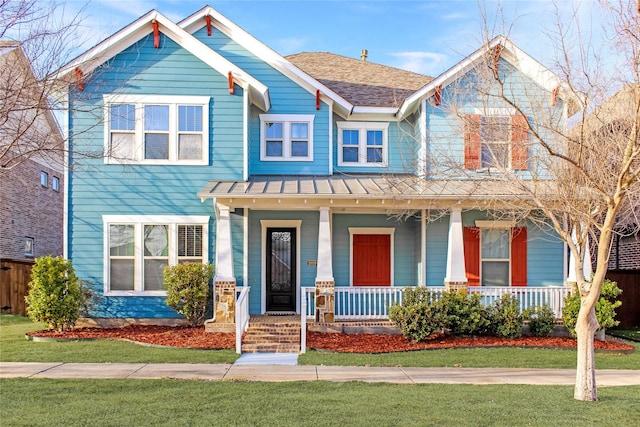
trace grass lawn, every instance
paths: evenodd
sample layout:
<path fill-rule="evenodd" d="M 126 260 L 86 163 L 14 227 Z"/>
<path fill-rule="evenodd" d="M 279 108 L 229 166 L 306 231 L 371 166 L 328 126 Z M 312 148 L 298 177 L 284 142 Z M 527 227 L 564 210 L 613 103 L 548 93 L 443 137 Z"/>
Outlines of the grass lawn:
<path fill-rule="evenodd" d="M 616 329 L 606 330 L 611 335 L 625 339 L 630 340 L 637 342 L 640 342 L 640 327 L 633 327 L 635 328 Z"/>
<path fill-rule="evenodd" d="M 499 367 L 506 368 L 576 368 L 576 349 L 536 349 L 514 348 L 468 348 L 460 349 L 427 350 L 397 353 L 371 354 L 349 354 L 318 351 L 309 351 L 299 357 L 299 363 L 307 365 L 360 366 L 395 366 L 418 367 L 448 367 L 459 366 L 469 368 Z M 640 343 L 629 342 L 637 348 L 632 354 L 596 353 L 596 369 L 640 369 Z"/>
<path fill-rule="evenodd" d="M 550 425 L 577 426 L 592 425 L 635 426 L 640 418 L 640 386 L 599 388 L 599 402 L 588 403 L 572 400 L 573 387 L 505 385 L 411 385 L 309 382 L 269 383 L 220 382 L 162 380 L 77 380 L 1 379 L 0 383 L 1 395 L 0 418 L 5 426 L 49 425 L 84 426 L 164 425 L 179 426 L 218 425 L 295 426 L 305 425 L 328 426 L 360 425 L 369 426 L 387 425 L 498 426 L 546 426 Z"/>
<path fill-rule="evenodd" d="M 232 350 L 204 350 L 169 348 L 157 348 L 138 345 L 133 343 L 109 340 L 59 342 L 34 342 L 26 339 L 25 334 L 30 331 L 45 329 L 43 325 L 34 323 L 30 319 L 20 316 L 0 315 L 0 361 L 7 362 L 29 362 L 104 363 L 108 362 L 135 363 L 233 363 L 239 356 Z"/>
<path fill-rule="evenodd" d="M 238 358 L 233 350 L 196 350 L 172 348 L 153 348 L 125 342 L 113 341 L 34 342 L 25 339 L 25 333 L 34 330 L 43 329 L 42 325 L 33 323 L 27 318 L 18 316 L 0 315 L 0 361 L 49 362 L 174 363 L 231 363 Z M 443 367 L 458 365 L 468 367 L 574 368 L 576 363 L 576 353 L 574 349 L 556 350 L 509 348 L 478 348 L 476 349 L 460 349 L 430 350 L 381 354 L 351 354 L 311 351 L 299 357 L 299 364 L 311 365 L 376 366 Z M 596 368 L 601 369 L 640 369 L 640 343 L 632 343 L 637 349 L 633 354 L 618 354 L 596 353 Z"/>

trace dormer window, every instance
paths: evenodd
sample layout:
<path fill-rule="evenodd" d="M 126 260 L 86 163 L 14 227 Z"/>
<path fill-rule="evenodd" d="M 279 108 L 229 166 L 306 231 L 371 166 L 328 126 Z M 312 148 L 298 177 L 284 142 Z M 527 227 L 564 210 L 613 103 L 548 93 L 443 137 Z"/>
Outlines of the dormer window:
<path fill-rule="evenodd" d="M 313 161 L 313 129 L 314 115 L 292 115 L 270 114 L 260 114 L 261 128 L 261 136 L 260 159 L 263 161 Z"/>
<path fill-rule="evenodd" d="M 372 166 L 387 166 L 387 158 L 388 123 L 346 122 L 338 122 L 338 165 L 343 166 L 357 166 L 361 167 Z"/>
<path fill-rule="evenodd" d="M 469 114 L 464 117 L 464 163 L 466 169 L 501 169 L 528 170 L 528 129 L 526 116 L 518 115 L 497 114 L 493 115 Z"/>

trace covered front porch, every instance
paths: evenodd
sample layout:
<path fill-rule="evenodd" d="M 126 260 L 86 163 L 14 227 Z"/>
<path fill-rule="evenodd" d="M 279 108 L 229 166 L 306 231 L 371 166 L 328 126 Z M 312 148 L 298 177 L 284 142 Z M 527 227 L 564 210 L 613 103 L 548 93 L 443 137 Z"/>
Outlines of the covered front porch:
<path fill-rule="evenodd" d="M 488 221 L 479 208 L 482 198 L 495 197 L 491 192 L 476 191 L 469 197 L 459 183 L 453 183 L 448 192 L 442 184 L 430 191 L 409 186 L 403 178 L 378 176 L 335 177 L 253 177 L 247 182 L 212 181 L 198 194 L 203 200 L 212 199 L 216 215 L 215 254 L 216 322 L 243 329 L 251 314 L 295 314 L 303 317 L 304 322 L 331 323 L 349 320 L 386 320 L 388 307 L 395 302 L 401 302 L 405 286 L 424 286 L 437 295 L 448 289 L 464 288 L 483 295 L 483 302 L 490 304 L 505 293 L 516 294 L 522 309 L 547 303 L 560 318 L 564 298 L 571 288 L 566 286 L 569 260 L 563 243 L 553 238 L 538 239 L 532 230 L 517 235 L 526 243 L 524 252 L 508 251 L 504 260 L 508 276 L 501 286 L 489 286 L 490 281 L 480 281 L 478 272 L 469 271 L 469 254 L 477 258 L 479 250 L 469 252 L 468 229 L 482 227 L 487 230 L 504 229 L 508 238 L 515 239 L 507 245 L 516 246 L 513 224 L 502 221 Z M 438 219 L 429 218 L 434 209 L 439 213 Z M 523 258 L 528 262 L 516 265 L 516 258 Z M 240 325 L 237 313 L 245 313 Z M 241 289 L 247 294 L 239 298 Z"/>

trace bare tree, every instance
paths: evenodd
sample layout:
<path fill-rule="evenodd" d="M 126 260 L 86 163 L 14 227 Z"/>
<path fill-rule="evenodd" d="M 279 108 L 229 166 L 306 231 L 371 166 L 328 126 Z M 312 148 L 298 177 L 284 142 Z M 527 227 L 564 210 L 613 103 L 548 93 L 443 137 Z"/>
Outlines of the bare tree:
<path fill-rule="evenodd" d="M 531 66 L 530 58 L 511 58 L 511 63 L 500 60 L 510 54 L 508 37 L 496 44 L 490 25 L 486 25 L 483 36 L 487 49 L 482 63 L 448 87 L 450 104 L 441 106 L 455 113 L 451 115 L 458 124 L 455 132 L 469 134 L 469 129 L 475 129 L 481 149 L 465 166 L 450 155 L 451 147 L 446 147 L 432 159 L 430 175 L 439 176 L 465 176 L 488 185 L 510 188 L 511 199 L 490 200 L 484 209 L 498 215 L 509 215 L 518 220 L 526 219 L 551 228 L 567 244 L 575 263 L 575 281 L 582 302 L 576 328 L 578 348 L 574 399 L 586 401 L 597 400 L 594 353 L 594 335 L 599 327 L 594 310 L 607 272 L 612 237 L 625 225 L 627 232 L 634 223 L 637 231 L 640 192 L 640 4 L 630 0 L 603 1 L 598 4 L 604 24 L 606 46 L 594 45 L 577 20 L 578 13 L 573 13 L 570 19 L 561 18 L 560 10 L 556 9 L 557 23 L 547 34 L 555 52 L 555 62 L 549 67 L 559 78 L 548 78 L 540 66 L 538 82 L 519 74 L 509 63 Z M 477 115 L 468 114 L 471 97 L 482 104 L 480 110 L 507 111 L 511 121 L 485 113 L 480 131 Z M 592 277 L 586 277 L 583 262 L 594 258 Z M 512 144 L 493 144 L 504 133 Z M 589 251 L 590 242 L 594 248 L 592 258 Z M 566 131 L 567 118 L 572 126 Z"/>
<path fill-rule="evenodd" d="M 66 62 L 79 42 L 75 37 L 78 26 L 79 14 L 68 22 L 62 12 L 64 5 L 54 1 L 49 2 L 36 0 L 0 0 L 0 173 L 8 170 L 31 158 L 37 158 L 50 164 L 60 166 L 64 158 L 65 141 L 53 130 L 57 128 L 55 117 L 57 105 L 51 96 L 54 90 L 53 72 Z"/>

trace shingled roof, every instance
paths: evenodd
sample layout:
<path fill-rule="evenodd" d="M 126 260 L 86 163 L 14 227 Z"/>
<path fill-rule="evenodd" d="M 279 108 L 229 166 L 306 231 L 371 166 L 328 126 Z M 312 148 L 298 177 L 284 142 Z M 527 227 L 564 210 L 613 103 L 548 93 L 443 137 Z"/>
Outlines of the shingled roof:
<path fill-rule="evenodd" d="M 405 98 L 431 81 L 432 77 L 371 62 L 351 58 L 327 52 L 304 52 L 287 56 L 286 59 L 354 105 L 358 106 L 379 107 L 397 107 L 403 102 Z"/>

